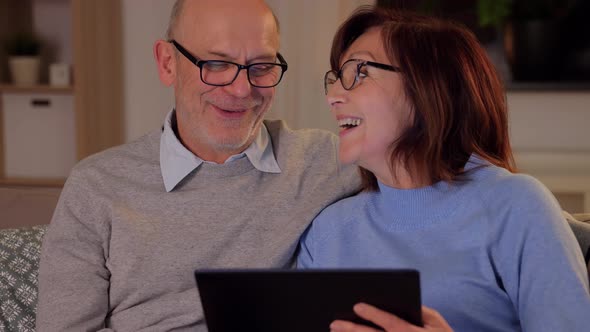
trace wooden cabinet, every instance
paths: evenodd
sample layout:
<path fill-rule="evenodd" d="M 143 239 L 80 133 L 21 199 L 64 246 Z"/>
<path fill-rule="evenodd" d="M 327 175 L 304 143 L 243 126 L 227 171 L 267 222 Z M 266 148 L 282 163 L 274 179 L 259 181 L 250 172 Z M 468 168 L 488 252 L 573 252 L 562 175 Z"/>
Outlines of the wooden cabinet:
<path fill-rule="evenodd" d="M 3 14 L 7 19 L 14 20 L 14 24 L 5 21 L 1 26 L 5 30 L 0 37 L 9 35 L 11 29 L 15 32 L 22 28 L 23 21 L 35 26 L 37 20 L 49 25 L 69 21 L 68 41 L 60 44 L 48 40 L 46 45 L 54 47 L 53 53 L 72 52 L 61 56 L 71 59 L 72 87 L 54 87 L 47 85 L 47 75 L 42 75 L 42 82 L 39 86 L 19 87 L 9 84 L 7 75 L 0 76 L 3 80 L 0 85 L 0 184 L 62 185 L 69 170 L 76 161 L 109 147 L 123 143 L 123 89 L 122 54 L 121 0 L 33 0 L 19 1 L 18 7 L 13 0 L 0 0 L 0 8 L 14 11 L 14 16 Z M 47 60 L 42 70 L 47 71 Z"/>
<path fill-rule="evenodd" d="M 2 100 L 4 153 L 4 177 L 9 178 L 66 178 L 76 161 L 76 151 L 73 95 L 69 93 L 10 93 L 4 92 Z"/>

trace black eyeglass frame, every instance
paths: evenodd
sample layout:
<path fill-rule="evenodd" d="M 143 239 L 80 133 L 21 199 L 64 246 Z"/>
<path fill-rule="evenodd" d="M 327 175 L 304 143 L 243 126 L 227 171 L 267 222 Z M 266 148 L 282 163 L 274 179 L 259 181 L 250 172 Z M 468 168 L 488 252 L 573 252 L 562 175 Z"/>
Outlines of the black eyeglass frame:
<path fill-rule="evenodd" d="M 270 88 L 279 84 L 288 68 L 288 64 L 282 55 L 277 52 L 276 56 L 280 63 L 272 62 L 261 62 L 245 65 L 223 60 L 201 60 L 193 55 L 174 39 L 172 39 L 167 41 L 172 43 L 181 54 L 200 69 L 200 77 L 202 82 L 208 85 L 215 86 L 224 86 L 231 85 L 235 81 L 241 70 L 245 69 L 247 74 L 248 81 L 253 87 L 262 88 Z M 230 82 L 222 84 L 214 84 L 207 82 L 203 79 L 203 66 L 210 62 L 230 64 L 237 66 L 238 69 L 234 77 Z M 259 86 L 251 81 L 249 68 L 257 65 L 276 65 L 280 66 L 282 70 L 279 79 L 274 85 L 268 86 Z"/>
<path fill-rule="evenodd" d="M 371 66 L 379 69 L 386 70 L 394 72 L 401 72 L 401 68 L 396 66 L 365 60 L 359 59 L 350 59 L 345 62 L 342 65 L 339 70 L 330 70 L 325 73 L 324 78 L 324 86 L 325 94 L 328 95 L 328 86 L 334 84 L 338 80 L 339 80 L 344 89 L 348 91 L 354 89 L 360 79 L 359 75 L 360 71 L 363 66 Z M 348 62 L 358 62 L 356 68 L 355 79 L 349 87 L 346 87 L 342 81 L 342 69 Z M 328 83 L 328 75 L 332 73 L 336 76 L 336 81 L 335 79 L 332 83 Z"/>

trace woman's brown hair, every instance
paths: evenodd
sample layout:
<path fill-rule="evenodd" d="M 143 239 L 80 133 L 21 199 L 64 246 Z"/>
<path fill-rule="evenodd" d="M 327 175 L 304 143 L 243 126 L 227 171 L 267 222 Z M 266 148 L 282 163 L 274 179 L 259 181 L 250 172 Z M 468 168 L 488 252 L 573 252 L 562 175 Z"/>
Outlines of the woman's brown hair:
<path fill-rule="evenodd" d="M 413 106 L 413 122 L 392 145 L 390 160 L 392 171 L 395 162 L 402 162 L 416 179 L 426 179 L 430 182 L 459 180 L 463 174 L 463 169 L 470 156 L 474 153 L 493 164 L 513 172 L 516 170 L 509 139 L 507 107 L 503 85 L 493 65 L 473 34 L 458 24 L 409 12 L 405 12 L 369 7 L 361 7 L 339 27 L 333 41 L 330 60 L 332 69 L 337 70 L 344 54 L 353 42 L 370 28 L 380 27 L 385 51 L 391 63 L 400 67 L 406 96 Z M 376 177 L 366 169 L 360 168 L 365 190 L 378 190 Z"/>

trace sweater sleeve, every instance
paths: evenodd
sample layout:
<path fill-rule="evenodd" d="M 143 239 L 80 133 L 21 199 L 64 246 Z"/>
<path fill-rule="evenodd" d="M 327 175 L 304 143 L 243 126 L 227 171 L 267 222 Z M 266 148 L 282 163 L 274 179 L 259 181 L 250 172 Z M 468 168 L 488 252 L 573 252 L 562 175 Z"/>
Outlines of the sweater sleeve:
<path fill-rule="evenodd" d="M 82 178 L 73 173 L 64 187 L 53 217 L 43 241 L 39 274 L 39 296 L 37 312 L 37 331 L 114 331 L 105 328 L 105 319 L 109 309 L 109 282 L 110 274 L 107 267 L 109 229 L 107 225 L 108 212 L 98 196 Z"/>
<path fill-rule="evenodd" d="M 491 219 L 494 223 L 490 238 L 493 258 L 496 263 L 500 279 L 518 314 L 523 331 L 581 331 L 587 329 L 587 320 L 590 315 L 590 297 L 587 273 L 580 249 L 572 232 L 564 219 L 558 204 L 552 195 L 542 184 L 531 178 L 525 177 L 504 188 L 509 192 L 510 201 L 504 209 L 495 209 L 495 216 Z"/>

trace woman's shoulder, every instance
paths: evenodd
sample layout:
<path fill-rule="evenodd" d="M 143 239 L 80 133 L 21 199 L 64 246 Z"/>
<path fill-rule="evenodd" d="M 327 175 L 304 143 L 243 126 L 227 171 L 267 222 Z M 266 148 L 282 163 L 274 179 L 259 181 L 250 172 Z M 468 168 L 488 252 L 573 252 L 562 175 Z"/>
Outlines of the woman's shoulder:
<path fill-rule="evenodd" d="M 527 228 L 533 226 L 537 227 L 541 224 L 548 225 L 546 221 L 551 220 L 561 224 L 563 218 L 560 206 L 556 199 L 549 189 L 537 179 L 532 176 L 521 173 L 512 173 L 505 169 L 491 165 L 478 170 L 475 177 L 474 186 L 478 194 L 481 204 L 486 207 L 492 220 L 511 220 L 518 219 L 518 223 L 510 223 L 510 225 L 496 225 L 511 227 L 517 225 Z"/>
<path fill-rule="evenodd" d="M 501 200 L 504 198 L 513 201 L 530 201 L 530 199 L 546 199 L 552 197 L 551 191 L 537 179 L 527 174 L 521 173 L 513 173 L 503 168 L 488 163 L 474 167 L 468 174 L 468 180 L 477 191 L 481 193 L 483 199 L 489 202 Z"/>
<path fill-rule="evenodd" d="M 357 194 L 340 200 L 333 203 L 322 210 L 315 218 L 312 226 L 316 228 L 330 228 L 336 223 L 340 225 L 353 219 L 366 205 L 371 196 L 375 194 L 375 193 L 363 191 Z"/>

